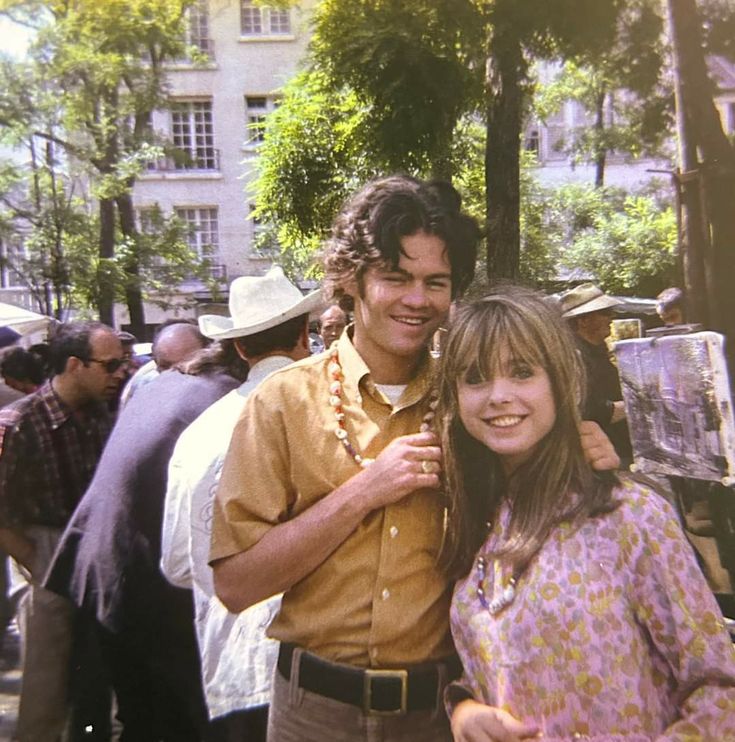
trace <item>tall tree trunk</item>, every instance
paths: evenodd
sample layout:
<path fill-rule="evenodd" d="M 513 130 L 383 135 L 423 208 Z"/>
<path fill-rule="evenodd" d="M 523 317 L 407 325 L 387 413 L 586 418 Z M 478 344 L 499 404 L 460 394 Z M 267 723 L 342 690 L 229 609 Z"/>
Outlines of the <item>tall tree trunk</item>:
<path fill-rule="evenodd" d="M 130 253 L 130 257 L 124 266 L 126 274 L 125 295 L 130 318 L 130 328 L 132 333 L 139 337 L 144 337 L 145 331 L 145 319 L 142 292 L 140 285 L 140 269 L 137 250 L 133 249 Z M 133 242 L 137 242 L 137 232 L 135 222 L 135 214 L 131 194 L 127 192 L 117 198 L 117 206 L 120 219 L 121 230 L 124 236 Z"/>
<path fill-rule="evenodd" d="M 64 308 L 64 298 L 68 289 L 69 283 L 64 252 L 64 245 L 63 241 L 64 227 L 62 213 L 65 207 L 58 190 L 53 143 L 49 141 L 46 145 L 46 161 L 51 189 L 53 206 L 53 240 L 50 247 L 50 268 L 49 272 L 55 301 L 54 316 L 57 320 L 61 320 Z"/>
<path fill-rule="evenodd" d="M 490 53 L 487 64 L 486 92 L 487 98 L 486 118 L 487 138 L 485 157 L 487 260 L 487 273 L 489 280 L 504 278 L 517 279 L 519 275 L 520 249 L 520 146 L 523 94 L 521 83 L 525 77 L 526 65 L 520 43 L 511 26 L 497 29 L 490 43 Z"/>
<path fill-rule="evenodd" d="M 703 235 L 701 247 L 705 278 L 704 297 L 707 304 L 707 318 L 711 327 L 727 335 L 731 379 L 735 379 L 735 237 L 735 151 L 724 132 L 713 98 L 713 85 L 708 75 L 701 38 L 701 23 L 694 0 L 668 0 L 669 17 L 673 42 L 677 83 L 677 105 L 683 169 L 698 171 L 701 184 L 697 189 L 699 197 L 699 213 L 694 194 L 684 200 L 684 216 L 693 223 L 687 226 L 686 237 Z M 689 295 L 690 303 L 697 304 L 699 298 Z"/>
<path fill-rule="evenodd" d="M 99 246 L 100 267 L 98 273 L 98 296 L 97 305 L 100 321 L 114 327 L 114 282 L 112 278 L 109 262 L 114 256 L 115 244 L 115 205 L 113 200 L 108 198 L 100 198 L 99 203 L 100 229 Z"/>
<path fill-rule="evenodd" d="M 604 178 L 606 162 L 606 148 L 603 135 L 605 126 L 604 119 L 604 106 L 606 97 L 606 93 L 603 91 L 598 94 L 596 104 L 596 117 L 594 126 L 595 132 L 595 188 L 601 188 L 604 184 Z"/>

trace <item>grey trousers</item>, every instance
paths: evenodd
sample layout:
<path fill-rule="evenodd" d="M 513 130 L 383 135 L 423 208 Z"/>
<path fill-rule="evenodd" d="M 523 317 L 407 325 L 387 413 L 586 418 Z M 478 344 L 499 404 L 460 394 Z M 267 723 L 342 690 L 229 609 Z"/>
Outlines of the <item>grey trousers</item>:
<path fill-rule="evenodd" d="M 62 531 L 56 529 L 33 527 L 27 533 L 36 542 L 36 554 L 29 588 L 21 600 L 18 613 L 22 644 L 22 681 L 16 738 L 21 742 L 57 742 L 65 728 L 69 711 L 68 684 L 74 609 L 72 603 L 40 586 Z"/>
<path fill-rule="evenodd" d="M 285 680 L 276 667 L 274 679 L 268 725 L 267 742 L 451 742 L 452 737 L 442 701 L 443 689 L 439 689 L 436 709 L 427 711 L 417 711 L 395 716 L 367 715 L 358 707 L 309 692 L 298 686 L 298 661 L 302 650 L 294 650 L 291 680 Z"/>

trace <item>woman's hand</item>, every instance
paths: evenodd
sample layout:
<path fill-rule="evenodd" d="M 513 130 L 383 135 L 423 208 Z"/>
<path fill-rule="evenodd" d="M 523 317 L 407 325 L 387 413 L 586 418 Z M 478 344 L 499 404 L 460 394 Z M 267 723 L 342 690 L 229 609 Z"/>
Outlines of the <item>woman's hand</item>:
<path fill-rule="evenodd" d="M 483 704 L 474 700 L 468 699 L 461 702 L 455 707 L 451 720 L 451 728 L 455 742 L 518 742 L 537 737 L 539 732 L 537 727 L 525 724 L 501 709 Z"/>

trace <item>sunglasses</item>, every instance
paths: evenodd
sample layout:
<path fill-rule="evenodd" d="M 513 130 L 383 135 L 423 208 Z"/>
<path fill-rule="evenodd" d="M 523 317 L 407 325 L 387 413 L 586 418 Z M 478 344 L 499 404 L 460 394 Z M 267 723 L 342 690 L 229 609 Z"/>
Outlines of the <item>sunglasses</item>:
<path fill-rule="evenodd" d="M 100 364 L 104 369 L 106 373 L 110 374 L 114 373 L 122 366 L 126 363 L 126 359 L 120 358 L 114 358 L 107 360 L 100 360 L 91 358 L 86 361 Z"/>

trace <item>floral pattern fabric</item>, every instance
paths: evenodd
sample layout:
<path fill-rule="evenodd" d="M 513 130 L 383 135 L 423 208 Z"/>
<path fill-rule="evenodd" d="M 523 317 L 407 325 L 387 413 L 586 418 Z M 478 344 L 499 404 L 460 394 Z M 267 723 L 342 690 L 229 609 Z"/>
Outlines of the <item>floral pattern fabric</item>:
<path fill-rule="evenodd" d="M 478 577 L 477 561 L 471 573 L 456 585 L 451 608 L 451 629 L 465 672 L 453 692 L 464 690 L 478 701 L 504 709 L 521 720 L 538 726 L 545 741 L 584 739 L 611 742 L 735 740 L 735 653 L 717 604 L 704 579 L 670 505 L 658 495 L 639 484 L 627 480 L 615 492 L 621 504 L 614 512 L 592 518 L 575 528 L 565 523 L 555 529 L 517 583 L 515 601 L 494 616 L 482 607 L 477 595 Z M 493 597 L 492 557 L 489 561 L 484 587 L 488 602 Z M 494 531 L 478 553 L 488 555 L 502 535 Z"/>

